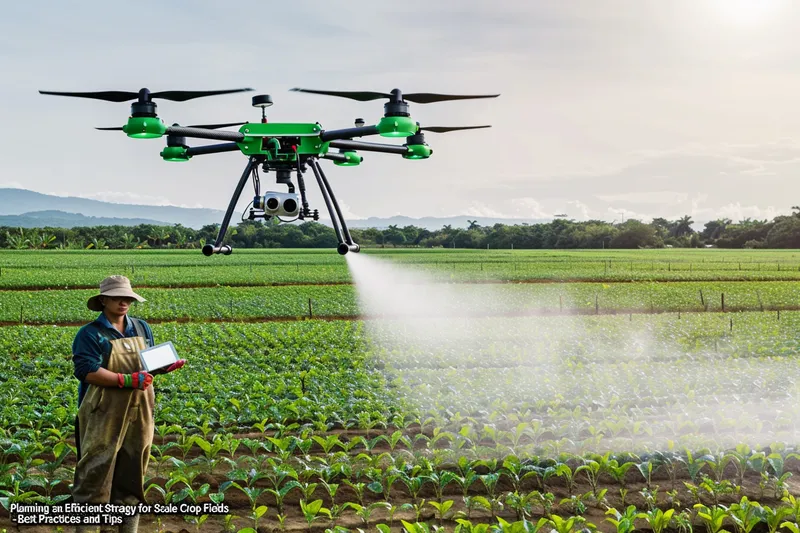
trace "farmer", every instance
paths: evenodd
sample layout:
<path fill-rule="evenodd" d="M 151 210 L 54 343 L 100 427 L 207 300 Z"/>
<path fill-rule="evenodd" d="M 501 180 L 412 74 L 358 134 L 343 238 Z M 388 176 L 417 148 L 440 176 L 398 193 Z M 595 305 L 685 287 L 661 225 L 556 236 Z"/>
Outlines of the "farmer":
<path fill-rule="evenodd" d="M 99 318 L 79 329 L 73 343 L 74 376 L 80 381 L 75 434 L 78 459 L 72 493 L 74 503 L 134 505 L 146 503 L 143 488 L 154 432 L 154 390 L 152 386 L 153 375 L 142 370 L 138 351 L 154 344 L 152 332 L 146 321 L 126 316 L 133 301 L 146 301 L 133 291 L 129 279 L 119 275 L 106 278 L 100 284 L 100 293 L 89 298 L 86 305 L 90 310 L 100 312 Z M 125 519 L 118 531 L 125 533 L 134 533 L 138 530 L 139 514 Z M 159 375 L 181 368 L 186 362 L 182 359 L 168 367 L 154 372 Z M 96 531 L 98 526 L 78 526 L 77 531 Z"/>

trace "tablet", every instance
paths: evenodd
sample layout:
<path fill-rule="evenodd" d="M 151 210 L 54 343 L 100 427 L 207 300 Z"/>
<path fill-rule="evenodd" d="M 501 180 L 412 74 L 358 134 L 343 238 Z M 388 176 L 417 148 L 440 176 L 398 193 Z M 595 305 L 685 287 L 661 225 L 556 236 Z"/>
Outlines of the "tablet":
<path fill-rule="evenodd" d="M 178 361 L 178 355 L 172 342 L 169 341 L 140 351 L 140 358 L 145 371 L 150 372 L 170 365 Z"/>

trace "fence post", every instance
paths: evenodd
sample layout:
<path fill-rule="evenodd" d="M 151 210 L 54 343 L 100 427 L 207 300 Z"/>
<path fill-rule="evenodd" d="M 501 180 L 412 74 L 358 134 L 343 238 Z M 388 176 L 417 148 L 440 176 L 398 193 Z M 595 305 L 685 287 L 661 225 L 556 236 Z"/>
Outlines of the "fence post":
<path fill-rule="evenodd" d="M 724 293 L 721 293 L 721 308 L 724 313 L 725 311 L 725 302 Z"/>
<path fill-rule="evenodd" d="M 312 303 L 312 299 L 310 298 L 309 297 L 308 302 L 309 318 L 313 318 L 313 312 Z"/>

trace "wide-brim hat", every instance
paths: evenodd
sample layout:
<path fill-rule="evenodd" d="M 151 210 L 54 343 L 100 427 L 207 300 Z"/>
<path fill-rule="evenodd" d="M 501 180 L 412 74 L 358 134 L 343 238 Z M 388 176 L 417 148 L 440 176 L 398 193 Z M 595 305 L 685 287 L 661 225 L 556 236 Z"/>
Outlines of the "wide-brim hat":
<path fill-rule="evenodd" d="M 129 297 L 141 302 L 147 301 L 143 297 L 133 292 L 130 281 L 127 277 L 119 275 L 106 277 L 100 284 L 100 294 L 94 296 L 88 299 L 87 306 L 91 311 L 103 311 L 103 306 L 100 300 L 100 296 L 119 297 Z"/>

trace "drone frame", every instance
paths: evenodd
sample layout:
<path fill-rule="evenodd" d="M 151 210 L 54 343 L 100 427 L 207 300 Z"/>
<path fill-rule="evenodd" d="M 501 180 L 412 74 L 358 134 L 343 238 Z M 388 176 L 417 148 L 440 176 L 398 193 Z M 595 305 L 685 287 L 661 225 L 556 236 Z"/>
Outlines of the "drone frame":
<path fill-rule="evenodd" d="M 252 97 L 252 106 L 262 108 L 261 122 L 230 123 L 195 126 L 166 125 L 157 115 L 154 97 L 178 101 L 184 101 L 192 98 L 253 90 L 248 88 L 218 91 L 173 91 L 151 92 L 145 88 L 136 93 L 116 91 L 88 93 L 39 92 L 43 94 L 84 97 L 120 102 L 136 97 L 127 123 L 121 127 L 97 129 L 123 131 L 131 138 L 155 138 L 166 136 L 167 145 L 160 154 L 165 161 L 187 161 L 196 156 L 239 151 L 249 158 L 234 191 L 214 243 L 205 245 L 201 251 L 207 256 L 232 253 L 232 246 L 223 243 L 232 217 L 247 182 L 252 176 L 258 198 L 260 194 L 259 166 L 266 172 L 273 170 L 278 173 L 277 184 L 288 184 L 290 192 L 295 193 L 290 173 L 297 172 L 302 206 L 296 218 L 318 220 L 318 210 L 310 211 L 306 198 L 303 174 L 311 169 L 326 205 L 338 243 L 337 253 L 360 252 L 360 246 L 354 242 L 334 193 L 320 163 L 320 159 L 332 160 L 337 166 L 356 166 L 362 162 L 361 151 L 395 154 L 407 159 L 428 159 L 434 151 L 426 144 L 423 130 L 438 133 L 467 129 L 485 128 L 491 126 L 422 127 L 410 117 L 407 100 L 422 103 L 473 98 L 493 98 L 500 95 L 445 95 L 429 93 L 403 94 L 398 88 L 389 93 L 322 91 L 294 88 L 293 91 L 344 97 L 361 101 L 388 98 L 384 106 L 384 115 L 376 125 L 364 125 L 363 119 L 357 119 L 355 127 L 325 131 L 319 123 L 268 123 L 264 109 L 272 105 L 271 96 L 263 94 Z M 352 139 L 375 135 L 393 138 L 406 138 L 403 145 L 357 141 Z M 188 146 L 187 138 L 227 141 L 219 144 Z M 250 219 L 272 217 L 264 213 L 258 214 L 254 207 L 250 212 Z M 219 131 L 215 128 L 240 125 L 239 131 Z"/>

